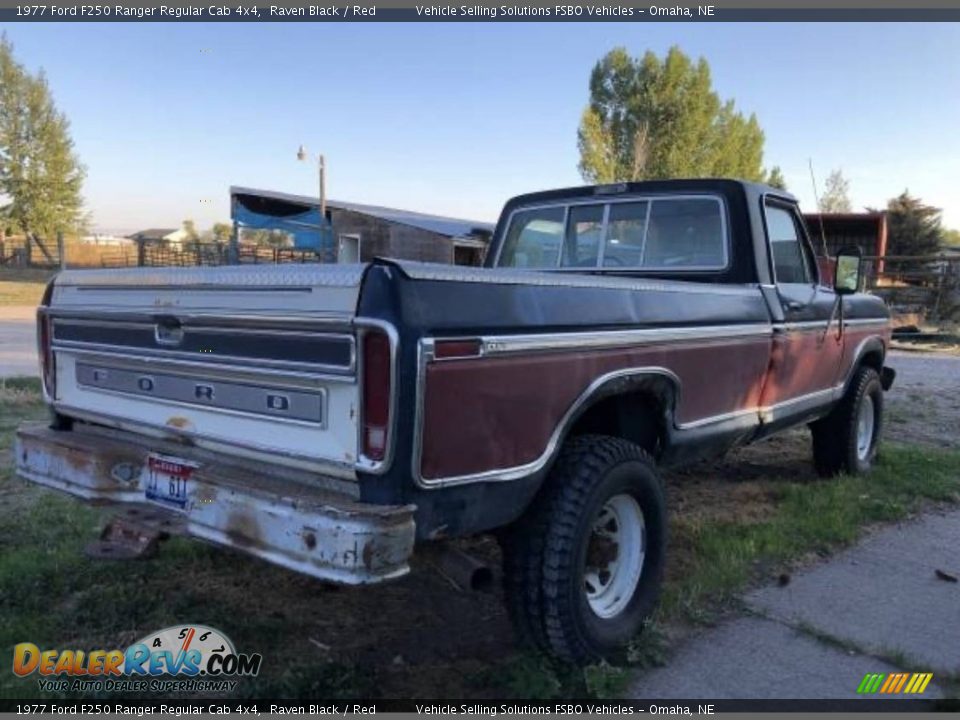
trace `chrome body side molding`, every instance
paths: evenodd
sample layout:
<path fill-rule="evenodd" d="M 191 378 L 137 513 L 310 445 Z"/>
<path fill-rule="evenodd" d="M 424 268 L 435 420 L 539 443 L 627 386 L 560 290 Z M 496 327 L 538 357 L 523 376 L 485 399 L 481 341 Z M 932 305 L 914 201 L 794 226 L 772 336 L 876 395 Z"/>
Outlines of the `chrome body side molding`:
<path fill-rule="evenodd" d="M 455 358 L 435 358 L 436 338 L 423 338 L 418 345 L 412 464 L 412 477 L 419 488 L 432 489 L 481 482 L 496 482 L 520 479 L 541 472 L 552 460 L 569 428 L 580 412 L 608 383 L 624 378 L 650 376 L 668 379 L 674 391 L 674 405 L 681 399 L 682 387 L 679 377 L 667 367 L 647 366 L 626 368 L 601 375 L 582 391 L 558 423 L 541 455 L 529 463 L 459 476 L 427 478 L 422 475 L 424 404 L 426 388 L 426 368 L 431 363 L 457 362 Z M 820 332 L 827 326 L 825 321 L 804 323 L 780 324 L 756 324 L 674 328 L 662 328 L 507 336 L 480 337 L 480 356 L 505 356 L 527 353 L 620 348 L 639 344 L 678 343 L 693 340 L 719 340 L 731 338 L 769 337 L 778 331 Z M 843 396 L 850 379 L 865 353 L 879 346 L 885 348 L 879 335 L 870 335 L 859 343 L 846 377 L 834 386 L 769 405 L 744 408 L 683 423 L 676 422 L 672 407 L 670 413 L 675 433 L 731 425 L 749 431 L 790 417 L 814 413 L 819 409 L 826 410 Z M 889 326 L 889 319 L 865 319 L 844 322 L 856 326 Z M 443 338 L 444 342 L 462 338 Z"/>

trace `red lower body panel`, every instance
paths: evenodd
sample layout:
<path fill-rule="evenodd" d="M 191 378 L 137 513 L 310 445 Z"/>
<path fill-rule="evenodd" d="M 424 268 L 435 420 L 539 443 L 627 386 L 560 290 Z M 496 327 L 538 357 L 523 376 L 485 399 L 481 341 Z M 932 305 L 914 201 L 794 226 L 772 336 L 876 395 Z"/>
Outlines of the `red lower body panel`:
<path fill-rule="evenodd" d="M 770 337 L 645 346 L 607 350 L 588 350 L 504 357 L 474 358 L 431 362 L 426 369 L 422 435 L 423 439 L 421 473 L 425 479 L 459 476 L 531 463 L 542 455 L 555 429 L 576 399 L 598 378 L 610 372 L 630 368 L 661 367 L 678 376 L 682 389 L 676 410 L 676 421 L 681 424 L 758 406 L 770 355 Z"/>

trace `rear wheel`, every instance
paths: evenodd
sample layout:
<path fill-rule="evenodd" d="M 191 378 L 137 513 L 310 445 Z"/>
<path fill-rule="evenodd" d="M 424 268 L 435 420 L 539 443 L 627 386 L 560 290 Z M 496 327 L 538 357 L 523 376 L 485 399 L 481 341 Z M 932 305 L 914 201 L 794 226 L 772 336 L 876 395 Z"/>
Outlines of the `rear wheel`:
<path fill-rule="evenodd" d="M 828 416 L 811 424 L 815 465 L 819 474 L 829 477 L 840 473 L 857 474 L 869 471 L 876 457 L 883 420 L 883 393 L 879 376 L 874 368 L 865 366 L 858 369 L 844 397 Z"/>
<path fill-rule="evenodd" d="M 651 458 L 640 447 L 620 439 L 603 436 L 577 436 L 565 446 L 541 494 L 523 518 L 503 536 L 505 593 L 510 613 L 521 638 L 565 660 L 580 663 L 617 658 L 630 639 L 636 635 L 657 601 L 663 572 L 666 538 L 666 513 L 662 488 Z"/>

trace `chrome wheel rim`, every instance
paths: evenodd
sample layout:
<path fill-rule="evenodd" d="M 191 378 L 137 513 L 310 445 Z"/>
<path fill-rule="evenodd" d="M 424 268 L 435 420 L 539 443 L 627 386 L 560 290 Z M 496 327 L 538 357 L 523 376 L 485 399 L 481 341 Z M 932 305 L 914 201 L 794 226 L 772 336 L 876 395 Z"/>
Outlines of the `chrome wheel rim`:
<path fill-rule="evenodd" d="M 610 619 L 623 612 L 634 595 L 642 573 L 645 559 L 646 539 L 644 515 L 636 499 L 629 494 L 618 494 L 608 499 L 600 509 L 593 523 L 588 543 L 583 579 L 583 585 L 588 605 L 594 614 L 603 619 Z"/>
<path fill-rule="evenodd" d="M 872 445 L 875 423 L 874 403 L 870 395 L 865 395 L 862 400 L 859 412 L 857 427 L 857 456 L 860 461 L 867 459 Z"/>

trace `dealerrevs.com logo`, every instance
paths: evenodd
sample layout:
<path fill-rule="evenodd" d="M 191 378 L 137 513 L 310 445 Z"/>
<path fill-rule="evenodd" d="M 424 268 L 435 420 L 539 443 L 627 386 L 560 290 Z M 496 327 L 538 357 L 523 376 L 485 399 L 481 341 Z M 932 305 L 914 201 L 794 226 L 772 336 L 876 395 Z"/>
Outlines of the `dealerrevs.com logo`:
<path fill-rule="evenodd" d="M 25 642 L 14 646 L 13 671 L 20 678 L 38 674 L 40 690 L 119 691 L 145 691 L 231 690 L 236 686 L 238 677 L 252 677 L 258 675 L 262 659 L 260 654 L 238 653 L 229 637 L 216 629 L 200 625 L 184 625 L 169 627 L 146 636 L 126 649 L 97 650 L 49 649 L 41 650 L 36 644 Z"/>

